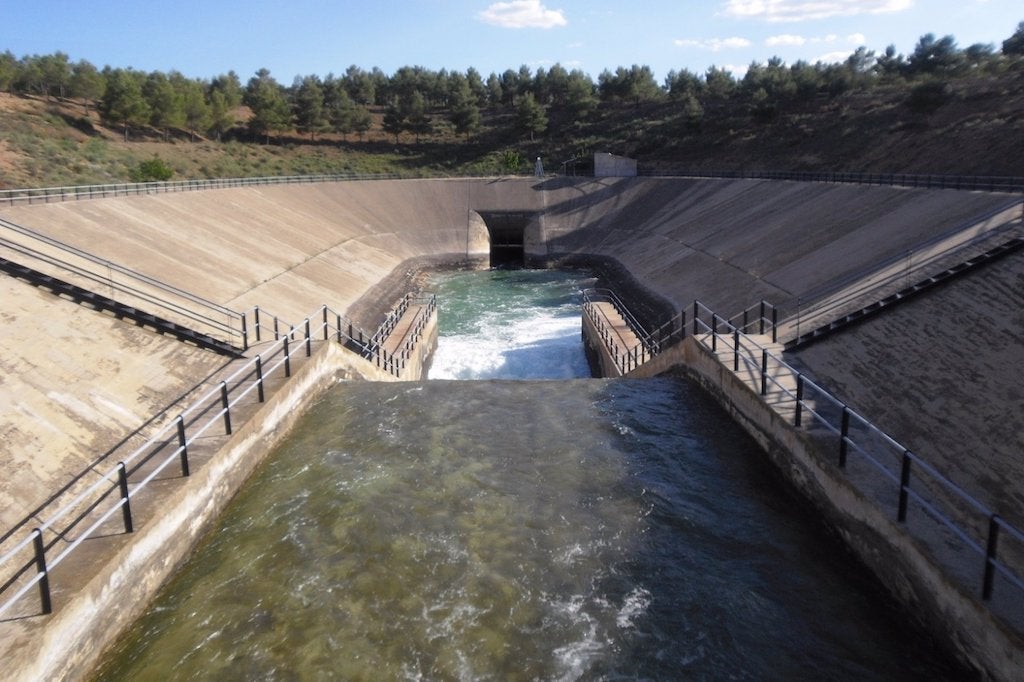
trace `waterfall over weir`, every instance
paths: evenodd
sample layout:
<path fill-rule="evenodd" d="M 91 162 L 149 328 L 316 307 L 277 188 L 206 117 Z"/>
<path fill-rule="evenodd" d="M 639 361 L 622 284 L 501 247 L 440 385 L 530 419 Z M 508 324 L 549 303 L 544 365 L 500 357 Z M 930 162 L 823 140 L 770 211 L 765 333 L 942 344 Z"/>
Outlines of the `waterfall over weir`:
<path fill-rule="evenodd" d="M 786 492 L 755 445 L 698 387 L 680 378 L 590 380 L 579 337 L 578 273 L 520 272 L 451 273 L 438 278 L 441 341 L 430 375 L 445 381 L 340 384 L 305 415 L 294 433 L 238 495 L 216 529 L 125 640 L 108 658 L 98 679 L 541 679 L 955 679 L 964 674 L 910 630 L 834 538 L 814 522 L 811 510 Z M 484 306 L 471 313 L 469 298 Z"/>

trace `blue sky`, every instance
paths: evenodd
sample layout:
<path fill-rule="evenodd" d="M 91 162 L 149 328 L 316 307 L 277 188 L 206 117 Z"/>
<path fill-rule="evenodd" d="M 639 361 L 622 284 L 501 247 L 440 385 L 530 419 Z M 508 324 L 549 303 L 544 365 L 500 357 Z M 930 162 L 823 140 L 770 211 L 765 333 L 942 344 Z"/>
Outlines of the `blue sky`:
<path fill-rule="evenodd" d="M 741 72 L 748 63 L 779 56 L 787 62 L 839 60 L 861 45 L 880 53 L 889 43 L 907 55 L 922 34 L 953 35 L 962 48 L 977 43 L 1001 44 L 1024 18 L 1021 0 L 711 0 L 707 1 L 509 0 L 424 0 L 356 2 L 321 0 L 176 0 L 170 3 L 133 0 L 0 0 L 0 51 L 9 50 L 18 57 L 64 51 L 75 61 L 85 59 L 96 65 L 166 71 L 177 70 L 191 77 L 209 78 L 234 69 L 244 82 L 259 68 L 268 68 L 281 83 L 290 84 L 296 75 L 342 73 L 352 63 L 367 69 L 377 66 L 389 74 L 404 64 L 463 71 L 472 65 L 485 75 L 526 64 L 532 69 L 557 63 L 589 72 L 595 79 L 604 68 L 648 64 L 660 83 L 671 69 L 703 72 L 712 64 Z"/>

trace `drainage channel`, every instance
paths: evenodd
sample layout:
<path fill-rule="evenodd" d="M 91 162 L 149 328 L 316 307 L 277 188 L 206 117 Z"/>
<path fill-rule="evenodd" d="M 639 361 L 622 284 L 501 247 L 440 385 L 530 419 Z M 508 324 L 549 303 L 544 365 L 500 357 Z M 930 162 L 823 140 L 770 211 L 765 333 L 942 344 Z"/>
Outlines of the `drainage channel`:
<path fill-rule="evenodd" d="M 437 279 L 441 339 L 430 375 L 443 381 L 340 384 L 305 415 L 296 431 L 242 490 L 209 538 L 132 631 L 107 658 L 96 679 L 312 679 L 494 679 L 697 678 L 962 679 L 964 671 L 914 631 L 802 502 L 787 493 L 755 445 L 701 389 L 683 379 L 591 380 L 580 340 L 579 291 L 584 273 L 516 272 L 449 273 Z M 454 299 L 460 291 L 484 301 L 480 309 Z"/>

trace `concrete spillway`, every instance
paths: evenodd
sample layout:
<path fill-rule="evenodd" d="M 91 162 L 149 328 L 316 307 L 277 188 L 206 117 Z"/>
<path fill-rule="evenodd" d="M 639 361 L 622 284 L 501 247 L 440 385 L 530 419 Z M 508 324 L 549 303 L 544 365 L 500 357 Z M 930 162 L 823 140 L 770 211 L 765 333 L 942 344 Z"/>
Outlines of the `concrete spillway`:
<path fill-rule="evenodd" d="M 589 258 L 649 297 L 653 312 L 684 308 L 697 298 L 728 316 L 763 298 L 793 309 L 833 283 L 867 271 L 959 226 L 971 233 L 973 224 L 1012 205 L 1012 196 L 968 192 L 760 181 L 635 179 L 504 179 L 381 181 L 242 188 L 0 208 L 0 217 L 236 309 L 257 305 L 285 319 L 300 320 L 324 303 L 368 324 L 408 285 L 417 268 L 443 262 L 486 261 L 496 238 L 539 262 Z M 861 325 L 799 354 L 810 372 L 826 378 L 831 388 L 936 464 L 957 482 L 1021 526 L 1022 465 L 1020 431 L 1005 405 L 1016 399 L 1023 378 L 1019 309 L 1006 302 L 1024 299 L 1024 257 L 1015 255 L 883 318 Z M 0 278 L 2 406 L 0 421 L 6 447 L 0 458 L 0 519 L 5 529 L 32 511 L 57 488 L 154 414 L 223 364 L 223 359 L 45 294 L 9 277 Z M 1005 213 L 1005 221 L 1020 220 L 1019 202 Z M 928 368 L 937 344 L 944 349 L 937 367 Z M 979 394 L 1002 396 L 998 401 L 979 399 Z"/>

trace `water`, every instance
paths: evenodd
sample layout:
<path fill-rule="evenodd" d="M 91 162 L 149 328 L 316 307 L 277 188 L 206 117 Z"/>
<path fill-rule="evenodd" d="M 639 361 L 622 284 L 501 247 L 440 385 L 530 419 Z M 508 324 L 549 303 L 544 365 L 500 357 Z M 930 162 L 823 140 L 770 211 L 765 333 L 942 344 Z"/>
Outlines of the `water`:
<path fill-rule="evenodd" d="M 757 448 L 698 387 L 677 377 L 635 381 L 586 380 L 450 381 L 339 385 L 304 415 L 296 431 L 234 500 L 218 527 L 108 660 L 98 679 L 434 680 L 719 679 L 963 679 L 943 655 L 914 637 L 837 543 L 812 521 L 814 514 L 785 492 Z M 455 285 L 478 293 L 505 277 L 485 273 L 473 283 L 469 275 L 454 275 Z M 562 307 L 573 277 L 542 297 Z M 434 365 L 439 373 L 462 372 L 467 364 L 458 352 L 456 363 Z M 458 328 L 487 337 L 486 328 L 467 322 Z M 479 369 L 483 374 L 499 371 L 488 359 Z"/>
<path fill-rule="evenodd" d="M 436 275 L 431 286 L 438 293 L 439 309 L 438 322 L 440 338 L 428 377 L 432 379 L 561 379 L 591 376 L 581 342 L 581 323 L 580 318 L 581 282 L 590 278 L 585 273 L 539 270 L 494 270 L 485 272 L 465 272 Z"/>

